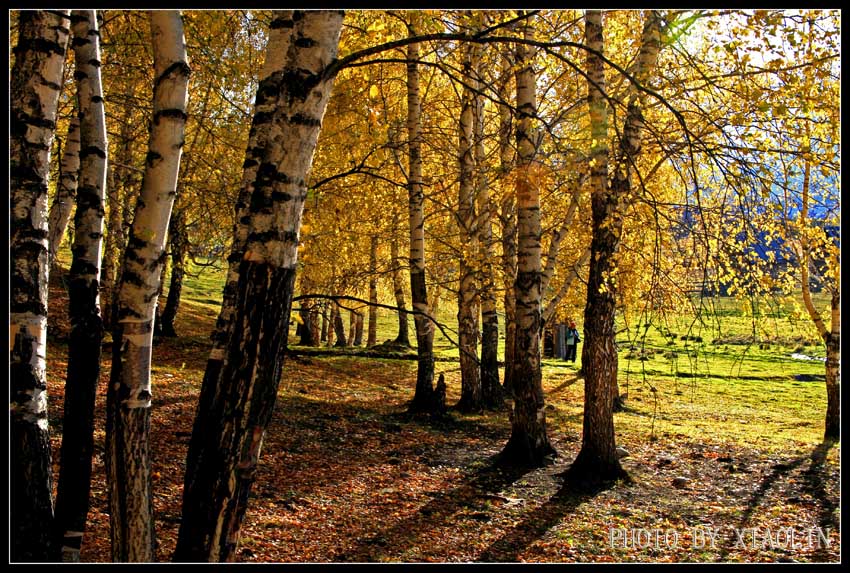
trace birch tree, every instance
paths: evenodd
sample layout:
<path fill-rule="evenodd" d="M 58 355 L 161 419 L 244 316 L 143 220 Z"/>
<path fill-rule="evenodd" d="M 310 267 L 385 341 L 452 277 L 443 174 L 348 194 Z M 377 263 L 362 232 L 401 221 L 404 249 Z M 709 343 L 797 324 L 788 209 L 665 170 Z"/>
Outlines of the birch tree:
<path fill-rule="evenodd" d="M 56 505 L 56 522 L 62 561 L 78 562 L 89 506 L 93 445 L 95 397 L 100 371 L 103 325 L 99 303 L 99 281 L 101 269 L 101 248 L 103 240 L 107 150 L 107 140 L 104 105 L 101 81 L 99 27 L 95 10 L 75 11 L 71 17 L 79 115 L 80 159 L 79 183 L 76 193 L 75 229 L 72 262 L 69 277 L 69 312 L 71 328 L 68 344 L 68 362 L 64 404 L 60 471 Z"/>
<path fill-rule="evenodd" d="M 411 411 L 433 411 L 435 394 L 433 385 L 434 365 L 433 346 L 434 328 L 428 317 L 430 313 L 427 295 L 425 267 L 424 193 L 422 184 L 421 127 L 421 108 L 418 63 L 419 55 L 419 43 L 414 42 L 407 46 L 407 123 L 408 145 L 408 193 L 410 248 L 410 273 L 412 306 L 415 311 L 414 320 L 417 343 L 417 380 L 414 396 L 410 406 Z M 408 30 L 410 36 L 416 36 L 418 14 L 411 12 Z"/>
<path fill-rule="evenodd" d="M 275 73 L 265 75 L 258 90 L 254 124 L 266 134 L 250 151 L 244 168 L 254 172 L 249 188 L 243 218 L 247 225 L 237 229 L 236 241 L 243 241 L 244 250 L 239 263 L 232 319 L 225 345 L 215 348 L 206 372 L 187 460 L 182 519 L 175 557 L 176 561 L 226 561 L 234 559 L 242 522 L 259 458 L 264 433 L 272 414 L 280 378 L 295 279 L 300 222 L 307 191 L 306 183 L 333 80 L 325 74 L 327 66 L 335 59 L 343 14 L 329 11 L 295 12 L 290 15 L 277 13 L 272 29 L 291 29 L 291 40 L 280 33 L 267 51 L 266 71 L 275 68 Z M 282 66 L 273 68 L 281 56 L 274 49 L 286 45 Z M 270 106 L 261 112 L 261 104 Z"/>
<path fill-rule="evenodd" d="M 524 43 L 516 46 L 516 103 L 517 107 L 516 140 L 517 149 L 516 172 L 517 248 L 517 273 L 514 288 L 516 300 L 516 336 L 511 386 L 514 397 L 511 437 L 499 456 L 506 462 L 519 465 L 541 466 L 557 453 L 548 438 L 545 414 L 541 367 L 541 238 L 540 203 L 536 157 L 537 137 L 533 122 L 536 112 L 536 80 L 530 51 Z M 523 37 L 530 41 L 534 35 L 528 18 L 522 24 Z"/>
<path fill-rule="evenodd" d="M 107 469 L 113 561 L 149 562 L 154 560 L 154 527 L 151 482 L 150 444 L 149 440 L 151 395 L 150 368 L 154 318 L 168 224 L 175 194 L 183 143 L 190 70 L 187 60 L 182 21 L 179 11 L 151 11 L 150 18 L 155 72 L 152 127 L 142 186 L 125 254 L 117 297 L 117 315 L 114 327 L 112 369 L 107 397 Z"/>
<path fill-rule="evenodd" d="M 69 10 L 55 11 L 21 11 L 19 18 L 19 38 L 13 52 L 15 59 L 10 76 L 10 321 L 10 486 L 11 510 L 10 529 L 12 561 L 46 561 L 51 558 L 53 514 L 51 451 L 47 416 L 46 349 L 48 266 L 48 222 L 47 199 L 50 153 L 54 136 L 58 100 L 69 33 Z"/>
<path fill-rule="evenodd" d="M 51 270 L 55 262 L 57 253 L 64 237 L 73 209 L 78 180 L 80 161 L 80 128 L 79 117 L 74 116 L 69 123 L 68 130 L 63 149 L 56 194 L 50 209 L 48 225 L 49 232 L 48 239 L 48 265 Z"/>
<path fill-rule="evenodd" d="M 630 178 L 641 147 L 644 95 L 633 83 L 628 91 L 627 112 L 612 175 L 608 171 L 607 128 L 608 124 L 603 61 L 599 54 L 604 54 L 603 17 L 601 10 L 587 10 L 585 18 L 586 43 L 591 50 L 587 54 L 588 99 L 594 144 L 591 150 L 591 187 L 592 233 L 590 264 L 584 320 L 584 343 L 582 351 L 582 364 L 586 374 L 582 442 L 581 450 L 569 470 L 570 479 L 590 482 L 612 480 L 625 474 L 617 458 L 613 414 L 617 383 L 618 357 L 615 342 L 615 310 L 618 288 L 616 280 L 618 251 L 622 233 L 625 204 L 633 200 Z M 646 17 L 637 59 L 631 71 L 634 79 L 643 84 L 654 67 L 661 45 L 661 14 L 651 10 Z"/>
<path fill-rule="evenodd" d="M 463 47 L 462 64 L 462 75 L 468 82 L 462 90 L 458 135 L 458 159 L 459 167 L 458 204 L 456 218 L 459 236 L 459 274 L 457 298 L 458 344 L 461 378 L 461 397 L 457 407 L 460 411 L 471 412 L 480 410 L 482 406 L 482 392 L 477 348 L 478 344 L 478 319 L 480 304 L 477 281 L 478 233 L 476 223 L 476 177 L 474 127 L 477 103 L 475 91 L 479 89 L 479 83 L 476 79 L 481 53 L 481 45 L 468 43 Z M 476 22 L 473 14 L 467 14 L 466 18 L 474 30 Z"/>

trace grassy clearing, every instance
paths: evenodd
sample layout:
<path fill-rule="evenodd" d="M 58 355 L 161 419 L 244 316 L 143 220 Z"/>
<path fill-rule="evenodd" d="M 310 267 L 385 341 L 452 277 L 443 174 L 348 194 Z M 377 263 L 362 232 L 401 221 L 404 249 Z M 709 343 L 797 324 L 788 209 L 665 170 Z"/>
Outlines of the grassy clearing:
<path fill-rule="evenodd" d="M 453 413 L 441 422 L 407 416 L 403 411 L 415 385 L 416 361 L 367 358 L 345 355 L 293 357 L 285 363 L 275 414 L 264 441 L 263 456 L 245 523 L 239 562 L 499 561 L 590 562 L 837 561 L 840 553 L 839 445 L 825 452 L 820 446 L 825 405 L 822 362 L 790 360 L 791 345 L 745 346 L 681 338 L 687 329 L 674 323 L 662 329 L 650 328 L 642 341 L 620 341 L 620 388 L 628 393 L 627 410 L 614 416 L 618 442 L 632 454 L 622 461 L 633 480 L 590 495 L 563 488 L 559 475 L 579 452 L 584 385 L 573 364 L 544 359 L 543 378 L 550 435 L 560 454 L 555 465 L 528 472 L 498 472 L 489 463 L 511 433 L 507 411 L 464 416 Z M 179 525 L 183 467 L 223 278 L 223 271 L 205 267 L 188 279 L 176 326 L 181 338 L 164 340 L 154 348 L 152 434 L 158 559 L 170 560 Z M 84 561 L 108 561 L 108 522 L 103 465 L 104 401 L 110 354 L 105 352 L 96 416 L 93 504 L 82 557 Z M 733 528 L 780 529 L 828 528 L 829 547 L 736 547 Z M 62 391 L 67 349 L 61 332 L 55 328 L 49 343 L 48 378 L 53 449 L 60 451 Z M 623 547 L 610 544 L 610 531 L 617 528 L 658 528 L 677 531 L 682 541 L 675 547 Z M 460 398 L 458 364 L 440 361 L 435 368 L 447 376 L 449 404 Z M 726 339 L 748 332 L 747 318 L 730 312 L 721 319 Z M 715 547 L 698 547 L 690 532 L 709 525 L 721 531 Z M 378 341 L 394 338 L 396 323 L 392 313 L 381 311 Z M 53 281 L 51 313 L 62 307 L 61 285 Z M 442 356 L 457 356 L 444 339 L 439 346 Z M 440 316 L 450 324 L 450 311 Z"/>

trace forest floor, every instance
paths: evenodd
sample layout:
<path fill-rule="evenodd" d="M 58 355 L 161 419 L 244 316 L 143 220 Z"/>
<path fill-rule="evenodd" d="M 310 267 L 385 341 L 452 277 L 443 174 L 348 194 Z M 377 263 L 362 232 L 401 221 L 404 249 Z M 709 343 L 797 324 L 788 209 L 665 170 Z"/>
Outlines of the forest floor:
<path fill-rule="evenodd" d="M 404 413 L 415 384 L 416 361 L 369 358 L 330 353 L 325 356 L 287 357 L 275 412 L 265 437 L 259 469 L 243 528 L 238 558 L 241 562 L 838 562 L 840 554 L 839 447 L 821 445 L 824 384 L 796 374 L 790 367 L 767 379 L 726 376 L 681 379 L 655 375 L 630 382 L 628 409 L 615 416 L 618 443 L 630 452 L 621 462 L 631 478 L 594 492 L 570 490 L 560 476 L 580 449 L 583 384 L 573 364 L 548 362 L 544 374 L 549 434 L 559 454 L 553 465 L 531 471 L 498 469 L 491 464 L 510 434 L 508 410 L 467 416 L 452 411 L 440 421 Z M 178 533 L 185 458 L 215 315 L 207 306 L 185 302 L 177 325 L 181 338 L 162 340 L 154 349 L 152 375 L 153 397 L 151 431 L 157 560 L 170 561 Z M 106 342 L 96 409 L 95 456 L 91 508 L 81 556 L 84 562 L 109 562 L 109 522 L 103 461 L 105 392 L 110 368 L 110 347 Z M 67 324 L 51 311 L 48 347 L 48 389 L 54 465 L 58 474 L 63 385 L 67 359 Z M 459 374 L 456 363 L 440 362 L 436 368 L 447 376 L 449 404 L 459 398 Z M 59 279 L 54 277 L 50 294 L 51 309 L 67 304 Z"/>

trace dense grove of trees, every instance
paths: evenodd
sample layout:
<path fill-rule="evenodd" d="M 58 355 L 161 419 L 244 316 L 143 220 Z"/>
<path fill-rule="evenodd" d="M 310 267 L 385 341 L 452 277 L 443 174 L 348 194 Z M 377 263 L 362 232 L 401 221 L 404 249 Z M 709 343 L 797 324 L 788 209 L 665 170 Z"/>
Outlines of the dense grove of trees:
<path fill-rule="evenodd" d="M 510 409 L 511 436 L 498 459 L 502 465 L 541 466 L 558 454 L 549 441 L 540 369 L 545 333 L 555 322 L 580 318 L 583 326 L 584 421 L 581 448 L 568 473 L 577 486 L 620 478 L 613 413 L 619 402 L 614 320 L 638 311 L 650 314 L 692 303 L 692 290 L 720 289 L 743 299 L 771 296 L 797 299 L 827 349 L 825 440 L 839 438 L 840 244 L 833 232 L 840 218 L 839 21 L 838 11 L 352 11 L 12 11 L 11 15 L 10 174 L 11 557 L 15 561 L 79 560 L 89 502 L 94 402 L 104 329 L 111 329 L 113 344 L 106 441 L 113 560 L 155 561 L 150 453 L 151 351 L 155 330 L 174 337 L 187 260 L 220 260 L 228 270 L 187 458 L 177 561 L 232 561 L 284 364 L 290 316 L 300 324 L 300 344 L 347 346 L 365 344 L 415 345 L 419 368 L 408 411 L 437 415 L 446 409 L 444 381 L 434 381 L 434 333 L 441 328 L 457 344 L 461 375 L 459 412 Z M 45 374 L 48 275 L 68 243 L 72 249 L 68 309 L 71 325 L 58 495 L 54 507 Z M 377 340 L 377 307 L 398 315 L 398 335 L 391 341 Z M 815 288 L 828 292 L 831 314 L 825 318 L 812 299 Z M 437 320 L 456 304 L 457 329 Z"/>

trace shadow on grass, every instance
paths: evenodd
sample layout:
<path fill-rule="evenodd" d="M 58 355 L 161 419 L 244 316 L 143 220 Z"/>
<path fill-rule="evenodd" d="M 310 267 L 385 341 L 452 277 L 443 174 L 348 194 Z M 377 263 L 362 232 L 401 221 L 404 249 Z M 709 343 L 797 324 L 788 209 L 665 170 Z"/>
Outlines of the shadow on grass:
<path fill-rule="evenodd" d="M 364 539 L 360 539 L 354 546 L 338 551 L 331 561 L 338 562 L 377 562 L 382 555 L 401 555 L 406 549 L 422 543 L 427 543 L 427 539 L 417 542 L 417 539 L 431 532 L 438 534 L 440 527 L 454 523 L 457 514 L 468 508 L 481 507 L 488 496 L 494 496 L 529 472 L 530 468 L 507 468 L 498 466 L 494 458 L 490 458 L 487 465 L 471 474 L 468 480 L 454 489 L 444 492 L 434 492 L 432 500 L 423 506 L 413 515 Z M 480 517 L 490 519 L 484 512 L 477 512 Z"/>
<path fill-rule="evenodd" d="M 616 482 L 611 482 L 580 488 L 566 481 L 554 496 L 524 517 L 522 521 L 509 530 L 480 554 L 477 561 L 482 562 L 516 562 L 523 551 L 571 514 L 582 504 L 591 500 L 598 494 L 614 486 Z"/>
<path fill-rule="evenodd" d="M 828 471 L 825 463 L 829 451 L 835 442 L 826 441 L 815 448 L 810 457 L 811 463 L 804 473 L 804 490 L 811 494 L 817 501 L 819 506 L 818 517 L 818 525 L 826 535 L 828 529 L 838 530 L 840 526 L 839 521 L 836 515 L 837 503 L 835 498 L 829 495 L 826 488 L 826 480 L 828 476 Z M 817 550 L 812 554 L 815 561 L 827 561 L 829 557 L 823 545 L 819 545 Z"/>
<path fill-rule="evenodd" d="M 825 463 L 827 455 L 834 443 L 830 442 L 824 442 L 815 447 L 811 454 L 803 455 L 783 463 L 775 464 L 771 473 L 764 478 L 758 488 L 754 491 L 749 500 L 737 527 L 738 531 L 745 529 L 768 491 L 777 481 L 789 475 L 808 460 L 812 463 L 803 473 L 804 482 L 802 488 L 812 494 L 819 506 L 819 525 L 825 533 L 827 526 L 837 530 L 838 524 L 835 516 L 836 502 L 828 494 L 825 484 L 826 470 Z M 729 538 L 722 548 L 717 561 L 725 561 L 730 551 L 739 543 L 736 535 Z M 822 546 L 814 556 L 824 560 L 828 558 Z"/>

